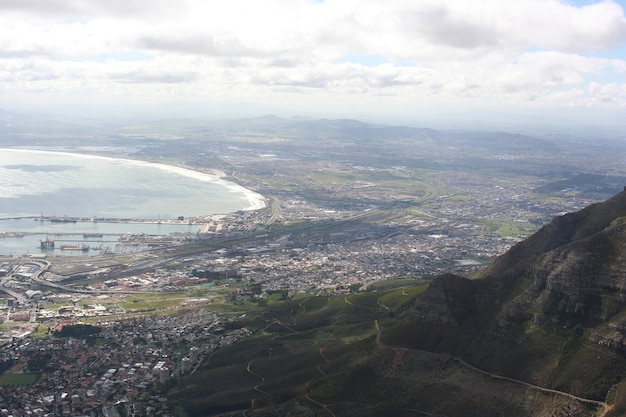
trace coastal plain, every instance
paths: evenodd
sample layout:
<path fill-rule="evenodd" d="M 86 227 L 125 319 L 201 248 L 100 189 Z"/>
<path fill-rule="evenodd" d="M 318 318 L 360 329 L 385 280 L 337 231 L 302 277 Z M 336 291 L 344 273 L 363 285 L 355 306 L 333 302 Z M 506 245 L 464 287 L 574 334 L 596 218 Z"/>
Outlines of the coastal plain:
<path fill-rule="evenodd" d="M 401 360 L 424 361 L 420 353 L 395 351 L 377 328 L 396 316 L 407 317 L 414 300 L 434 277 L 447 272 L 470 276 L 563 213 L 576 211 L 618 193 L 626 182 L 623 138 L 598 134 L 597 146 L 588 148 L 585 137 L 562 133 L 448 131 L 368 124 L 352 120 L 281 119 L 272 116 L 231 121 L 111 125 L 93 137 L 93 126 L 84 125 L 51 138 L 31 132 L 26 140 L 20 126 L 4 127 L 0 146 L 13 149 L 45 149 L 118 158 L 130 158 L 205 172 L 217 169 L 224 173 L 224 179 L 263 197 L 264 207 L 193 217 L 194 230 L 169 234 L 129 233 L 116 236 L 120 249 L 94 254 L 54 252 L 7 254 L 0 259 L 3 322 L 2 379 L 8 397 L 0 404 L 8 410 L 42 410 L 46 413 L 101 413 L 105 409 L 130 414 L 215 415 L 263 409 L 267 391 L 291 398 L 283 378 L 291 379 L 312 398 L 307 405 L 321 412 L 343 392 L 355 414 L 373 411 L 377 407 L 360 397 L 347 381 L 388 376 L 381 369 L 396 369 Z M 192 376 L 202 369 L 211 370 L 213 379 L 243 386 L 245 403 L 237 404 L 235 391 L 211 397 L 214 414 L 206 414 L 206 405 L 182 401 L 201 384 Z M 362 354 L 380 348 L 379 362 L 348 373 L 331 373 L 355 351 L 342 351 L 341 343 L 354 343 Z M 298 366 L 311 368 L 319 379 L 289 369 L 272 375 L 273 357 L 289 351 L 302 355 Z M 402 404 L 403 397 L 393 397 L 395 404 L 380 406 L 380 415 L 437 415 Z M 469 370 L 453 361 L 440 360 L 441 375 L 465 375 Z M 579 413 L 595 413 L 599 405 L 575 401 L 570 406 Z M 82 325 L 87 333 L 83 338 L 63 337 L 60 332 Z M 246 348 L 263 350 L 268 359 L 250 362 Z M 240 363 L 224 369 L 223 353 L 242 357 Z M 276 338 L 266 346 L 246 344 L 269 333 Z M 425 392 L 437 392 L 430 379 L 419 381 Z M 334 375 L 332 381 L 317 385 L 325 373 Z M 65 216 L 79 217 L 68 207 Z M 398 389 L 408 380 L 397 378 Z"/>

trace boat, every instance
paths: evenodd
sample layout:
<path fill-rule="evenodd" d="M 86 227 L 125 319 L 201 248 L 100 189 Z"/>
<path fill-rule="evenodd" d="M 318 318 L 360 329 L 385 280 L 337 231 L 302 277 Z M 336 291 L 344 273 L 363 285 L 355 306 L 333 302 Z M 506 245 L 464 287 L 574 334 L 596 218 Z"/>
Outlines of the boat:
<path fill-rule="evenodd" d="M 40 242 L 40 248 L 46 250 L 50 250 L 55 248 L 55 241 L 49 238 L 45 238 L 47 239 L 42 239 Z"/>
<path fill-rule="evenodd" d="M 74 245 L 61 245 L 60 249 L 62 250 L 75 251 L 89 251 L 91 246 L 87 245 L 78 246 Z"/>
<path fill-rule="evenodd" d="M 54 217 L 50 219 L 51 222 L 56 223 L 76 223 L 76 219 L 72 218 L 62 217 L 64 218 Z"/>
<path fill-rule="evenodd" d="M 83 233 L 83 238 L 99 238 L 103 237 L 103 234 L 99 233 Z"/>

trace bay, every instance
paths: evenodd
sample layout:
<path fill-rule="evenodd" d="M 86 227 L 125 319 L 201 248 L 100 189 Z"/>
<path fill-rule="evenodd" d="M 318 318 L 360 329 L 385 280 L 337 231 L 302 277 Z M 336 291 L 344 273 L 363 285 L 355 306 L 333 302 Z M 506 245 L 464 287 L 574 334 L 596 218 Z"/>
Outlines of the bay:
<path fill-rule="evenodd" d="M 181 222 L 170 225 L 171 219 L 206 216 L 215 214 L 262 208 L 266 205 L 262 196 L 237 184 L 221 179 L 219 171 L 210 174 L 168 165 L 151 163 L 135 160 L 55 152 L 15 149 L 0 149 L 0 237 L 0 254 L 39 253 L 39 240 L 48 236 L 71 234 L 66 239 L 54 238 L 60 240 L 83 241 L 85 235 L 140 233 L 152 235 L 166 235 L 172 233 L 196 233 L 200 227 Z M 114 223 L 97 221 L 102 218 L 156 220 L 151 223 Z M 48 219 L 52 217 L 59 219 L 86 218 L 95 220 L 90 222 L 60 222 L 40 221 L 39 217 Z M 114 250 L 114 243 L 89 239 L 92 246 L 108 246 Z M 27 233 L 22 237 L 10 237 L 12 233 Z"/>

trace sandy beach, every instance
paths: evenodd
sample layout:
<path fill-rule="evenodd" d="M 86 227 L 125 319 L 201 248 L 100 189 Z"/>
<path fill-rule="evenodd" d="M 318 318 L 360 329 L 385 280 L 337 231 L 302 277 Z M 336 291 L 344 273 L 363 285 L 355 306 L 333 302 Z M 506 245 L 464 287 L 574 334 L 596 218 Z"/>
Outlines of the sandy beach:
<path fill-rule="evenodd" d="M 254 210 L 266 207 L 266 202 L 263 196 L 238 184 L 225 179 L 225 173 L 216 169 L 195 170 L 187 167 L 123 158 L 37 149 L 1 149 L 0 154 L 0 203 L 4 217 L 37 215 L 82 217 L 145 218 L 161 219 L 207 215 L 245 210 Z"/>

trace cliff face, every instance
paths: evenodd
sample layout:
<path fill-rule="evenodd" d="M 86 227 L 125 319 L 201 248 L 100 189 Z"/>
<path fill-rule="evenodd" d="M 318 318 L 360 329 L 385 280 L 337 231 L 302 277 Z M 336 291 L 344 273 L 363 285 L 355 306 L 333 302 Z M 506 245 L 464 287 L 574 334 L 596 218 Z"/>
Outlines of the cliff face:
<path fill-rule="evenodd" d="M 456 328 L 462 325 L 465 319 L 474 315 L 479 315 L 497 308 L 501 303 L 503 290 L 502 283 L 491 279 L 486 279 L 479 282 L 452 274 L 445 274 L 434 279 L 425 293 L 419 297 L 414 306 L 414 316 L 421 322 L 445 328 Z"/>
<path fill-rule="evenodd" d="M 541 255 L 575 242 L 589 238 L 610 226 L 612 222 L 626 215 L 626 187 L 625 190 L 610 199 L 600 203 L 593 204 L 578 212 L 572 213 L 557 217 L 533 235 L 515 246 L 501 256 L 489 267 L 482 273 L 481 277 L 492 275 L 503 277 L 515 277 L 532 271 L 533 265 Z"/>
<path fill-rule="evenodd" d="M 596 325 L 609 320 L 626 307 L 626 214 L 626 190 L 606 202 L 595 204 L 579 212 L 558 217 L 531 237 L 517 245 L 499 258 L 476 279 L 471 280 L 448 274 L 434 279 L 427 292 L 417 300 L 414 311 L 418 321 L 448 327 L 456 327 L 470 314 L 491 312 L 499 326 L 530 320 L 537 324 L 565 320 L 573 320 L 587 326 Z"/>
<path fill-rule="evenodd" d="M 565 383 L 577 361 L 587 361 L 594 350 L 601 353 L 613 382 L 626 374 L 626 287 L 626 190 L 606 201 L 592 205 L 580 211 L 559 217 L 500 257 L 473 280 L 448 274 L 435 278 L 426 292 L 415 301 L 414 313 L 417 329 L 425 340 L 445 341 L 420 346 L 456 354 L 488 369 L 554 386 Z M 611 384 L 597 381 L 603 375 L 598 371 L 597 376 L 588 376 L 588 383 L 603 387 L 595 391 L 596 395 Z M 510 361 L 518 361 L 519 366 L 512 366 Z"/>

